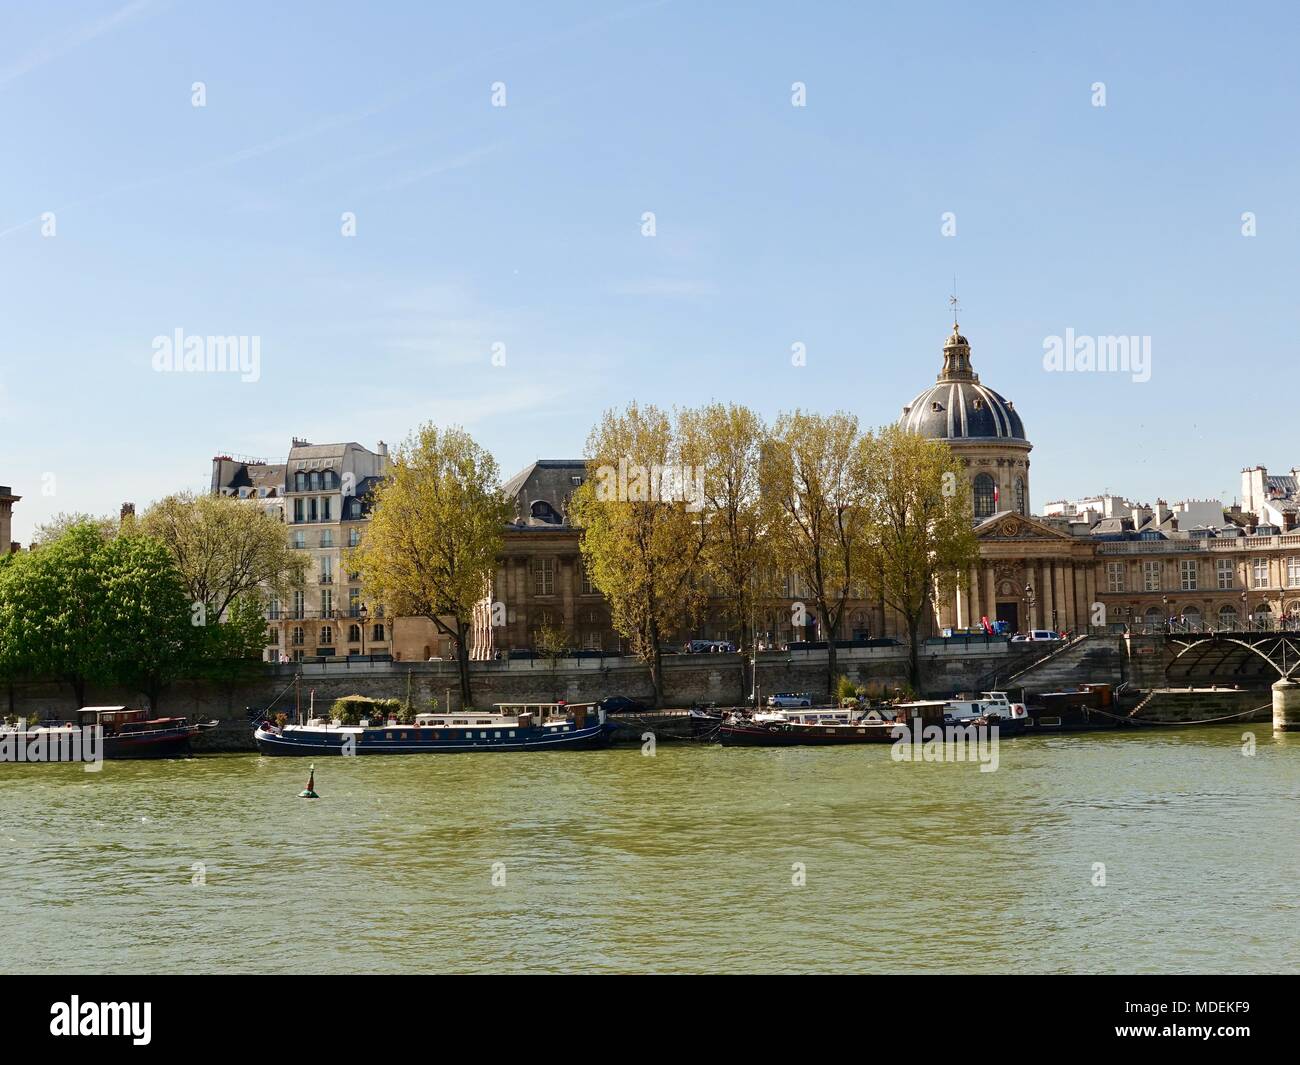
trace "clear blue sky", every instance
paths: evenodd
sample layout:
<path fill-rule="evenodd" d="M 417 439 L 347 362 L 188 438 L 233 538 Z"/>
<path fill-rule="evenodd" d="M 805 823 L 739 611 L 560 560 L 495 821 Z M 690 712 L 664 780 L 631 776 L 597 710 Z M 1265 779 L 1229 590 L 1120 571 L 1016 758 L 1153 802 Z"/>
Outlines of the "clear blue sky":
<path fill-rule="evenodd" d="M 462 423 L 496 454 L 507 477 L 536 456 L 576 456 L 601 409 L 635 399 L 667 405 L 734 399 L 770 415 L 789 407 L 855 410 L 867 425 L 887 423 L 938 371 L 954 273 L 977 371 L 1017 405 L 1033 444 L 1033 503 L 1106 489 L 1144 500 L 1236 495 L 1242 465 L 1300 465 L 1292 414 L 1300 339 L 1299 9 L 1295 4 L 990 4 L 386 3 L 210 4 L 99 0 L 0 9 L 0 480 L 25 497 L 14 512 L 18 539 L 55 511 L 105 512 L 205 483 L 214 452 L 284 457 L 290 439 L 397 441 L 423 420 Z M 179 328 L 188 333 L 261 337 L 261 380 L 153 372 L 152 341 Z M 1065 332 L 1151 336 L 1152 379 L 1044 372 L 1043 339 Z M 791 107 L 792 82 L 807 83 L 807 107 Z M 356 212 L 357 237 L 340 236 L 342 212 Z M 192 82 L 206 83 L 207 107 L 191 107 Z M 491 107 L 491 84 L 505 82 L 507 107 Z M 1244 211 L 1256 213 L 1258 236 L 1240 235 Z M 656 213 L 657 236 L 640 235 L 644 211 Z M 957 236 L 941 236 L 943 212 L 956 213 Z M 807 345 L 807 366 L 791 366 L 793 343 Z M 55 212 L 56 237 L 41 235 L 44 211 Z M 506 366 L 491 365 L 492 344 L 505 344 Z M 1097 81 L 1106 83 L 1106 107 L 1091 106 Z"/>

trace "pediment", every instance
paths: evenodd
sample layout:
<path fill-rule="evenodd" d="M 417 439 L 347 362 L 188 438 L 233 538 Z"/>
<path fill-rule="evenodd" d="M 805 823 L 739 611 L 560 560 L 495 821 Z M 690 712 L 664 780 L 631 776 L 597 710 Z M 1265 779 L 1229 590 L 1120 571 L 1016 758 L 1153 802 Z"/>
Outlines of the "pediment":
<path fill-rule="evenodd" d="M 1076 543 L 1075 538 L 1049 526 L 1034 518 L 1011 511 L 1003 511 L 984 519 L 977 524 L 974 531 L 977 538 L 982 541 L 1039 541 L 1068 544 Z"/>

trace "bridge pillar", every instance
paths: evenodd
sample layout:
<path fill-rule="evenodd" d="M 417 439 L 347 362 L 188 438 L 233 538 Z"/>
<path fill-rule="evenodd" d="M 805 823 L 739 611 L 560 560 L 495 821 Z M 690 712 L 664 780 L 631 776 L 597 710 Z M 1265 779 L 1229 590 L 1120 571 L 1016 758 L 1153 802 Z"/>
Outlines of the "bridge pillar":
<path fill-rule="evenodd" d="M 1300 685 L 1288 678 L 1283 678 L 1272 685 L 1273 726 L 1275 731 L 1300 731 Z"/>

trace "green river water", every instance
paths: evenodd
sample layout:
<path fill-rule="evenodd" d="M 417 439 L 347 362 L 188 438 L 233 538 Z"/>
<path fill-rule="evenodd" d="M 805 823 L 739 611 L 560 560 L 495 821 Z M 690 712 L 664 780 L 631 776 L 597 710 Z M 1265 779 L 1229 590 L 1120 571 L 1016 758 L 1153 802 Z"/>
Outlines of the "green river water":
<path fill-rule="evenodd" d="M 638 750 L 340 758 L 317 761 L 317 802 L 295 798 L 308 777 L 306 760 L 219 754 L 177 761 L 106 763 L 98 774 L 70 765 L 0 765 L 0 970 L 7 972 L 699 972 L 1295 972 L 1300 959 L 1300 735 L 1275 736 L 1268 724 L 1015 739 L 1000 744 L 998 770 L 982 774 L 974 764 L 895 763 L 887 745 L 838 749 L 741 749 L 662 743 L 652 758 Z M 1258 737 L 1254 756 L 1242 754 L 1245 730 Z"/>

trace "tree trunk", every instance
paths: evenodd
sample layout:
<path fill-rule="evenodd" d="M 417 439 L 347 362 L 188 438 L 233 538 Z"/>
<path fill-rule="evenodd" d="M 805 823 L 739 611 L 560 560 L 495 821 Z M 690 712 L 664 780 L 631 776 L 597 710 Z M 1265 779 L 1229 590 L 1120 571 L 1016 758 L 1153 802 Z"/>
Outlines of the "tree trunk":
<path fill-rule="evenodd" d="M 472 704 L 472 695 L 470 682 L 468 644 L 467 633 L 469 626 L 458 619 L 457 624 L 456 646 L 462 701 L 462 710 L 469 708 Z"/>
<path fill-rule="evenodd" d="M 827 633 L 828 650 L 827 669 L 827 686 L 828 696 L 833 704 L 837 700 L 838 673 L 837 662 L 837 651 L 835 634 L 828 611 L 823 611 L 823 623 Z"/>
<path fill-rule="evenodd" d="M 918 633 L 920 620 L 919 616 L 909 615 L 907 619 L 909 638 L 909 682 L 912 688 L 914 698 L 921 698 L 920 684 Z"/>
<path fill-rule="evenodd" d="M 78 710 L 86 705 L 85 697 L 86 681 L 84 676 L 74 674 L 68 678 L 73 688 Z"/>

